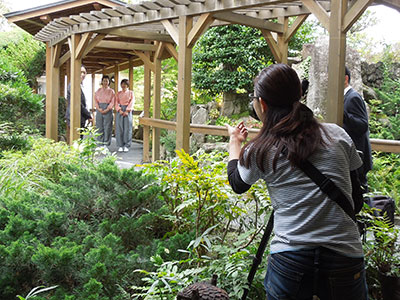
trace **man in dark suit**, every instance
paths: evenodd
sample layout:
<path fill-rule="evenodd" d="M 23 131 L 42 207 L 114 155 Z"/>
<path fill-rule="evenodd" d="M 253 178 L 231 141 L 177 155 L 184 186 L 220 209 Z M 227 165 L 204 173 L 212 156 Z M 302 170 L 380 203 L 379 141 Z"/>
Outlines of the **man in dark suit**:
<path fill-rule="evenodd" d="M 368 192 L 367 176 L 367 172 L 372 169 L 372 162 L 371 147 L 369 137 L 369 130 L 367 109 L 364 101 L 360 94 L 353 89 L 350 85 L 351 76 L 347 67 L 345 68 L 344 101 L 344 108 L 343 127 L 352 139 L 357 149 L 363 152 L 363 165 L 358 171 L 361 184 L 365 192 Z"/>
<path fill-rule="evenodd" d="M 80 122 L 81 124 L 81 128 L 85 128 L 86 120 L 89 120 L 89 122 L 92 122 L 93 120 L 91 113 L 87 110 L 86 105 L 86 99 L 81 86 L 81 105 L 80 109 L 81 113 L 81 118 Z M 70 122 L 70 91 L 71 87 L 69 83 L 67 90 L 67 102 L 65 118 L 67 123 L 67 127 L 69 130 Z M 81 69 L 81 84 L 86 76 L 86 70 L 84 66 L 82 66 Z"/>

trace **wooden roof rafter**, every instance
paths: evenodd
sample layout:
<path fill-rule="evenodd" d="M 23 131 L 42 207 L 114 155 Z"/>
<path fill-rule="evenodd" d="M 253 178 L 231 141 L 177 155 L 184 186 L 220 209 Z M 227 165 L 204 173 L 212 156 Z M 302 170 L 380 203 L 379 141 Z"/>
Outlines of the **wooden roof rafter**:
<path fill-rule="evenodd" d="M 82 22 L 65 26 L 65 30 L 40 31 L 36 36 L 37 39 L 44 41 L 49 41 L 52 46 L 65 39 L 71 34 L 82 33 L 90 31 L 100 31 L 113 30 L 130 26 L 140 27 L 147 24 L 157 25 L 168 20 L 175 20 L 181 15 L 197 16 L 205 13 L 218 14 L 231 13 L 244 15 L 239 18 L 246 19 L 246 15 L 253 15 L 260 20 L 248 19 L 247 23 L 253 20 L 262 27 L 266 26 L 266 20 L 271 19 L 276 17 L 272 11 L 278 7 L 287 7 L 288 13 L 294 15 L 303 15 L 311 12 L 298 0 L 244 0 L 240 1 L 190 0 L 161 0 L 157 1 L 146 1 L 138 4 L 121 7 L 107 8 L 100 11 L 92 11 L 78 17 L 70 16 L 74 20 L 79 20 Z M 280 31 L 279 24 L 274 23 L 275 28 L 269 29 Z M 227 15 L 220 15 L 218 16 L 227 18 Z M 238 15 L 230 15 L 231 19 Z M 323 1 L 322 2 L 329 3 L 329 1 Z M 266 8 L 271 5 L 270 9 Z"/>

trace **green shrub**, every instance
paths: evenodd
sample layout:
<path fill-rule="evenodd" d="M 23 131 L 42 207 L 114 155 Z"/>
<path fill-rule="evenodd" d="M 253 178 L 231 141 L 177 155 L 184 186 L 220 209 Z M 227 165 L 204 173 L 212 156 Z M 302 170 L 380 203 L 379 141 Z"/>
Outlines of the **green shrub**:
<path fill-rule="evenodd" d="M 0 299 L 14 299 L 17 294 L 27 294 L 31 288 L 43 284 L 60 286 L 52 292 L 45 299 L 129 299 L 128 291 L 130 285 L 140 282 L 141 275 L 132 271 L 138 268 L 148 267 L 151 256 L 164 251 L 165 258 L 179 258 L 178 248 L 186 248 L 193 235 L 182 234 L 169 238 L 168 232 L 172 227 L 172 223 L 165 215 L 167 210 L 158 196 L 160 188 L 154 181 L 153 177 L 131 169 L 120 170 L 111 156 L 100 162 L 92 159 L 92 154 L 83 148 L 90 146 L 90 142 L 83 142 L 72 148 L 62 143 L 56 143 L 43 139 L 34 140 L 32 147 L 25 155 L 20 152 L 8 153 L 0 160 L 0 168 L 2 184 L 0 191 L 0 258 L 3 262 L 0 266 Z M 170 248 L 174 253 L 169 256 L 165 248 Z"/>
<path fill-rule="evenodd" d="M 7 60 L 0 59 L 0 122 L 5 123 L 5 122 L 12 123 L 19 132 L 23 132 L 27 127 L 36 128 L 40 114 L 43 109 L 43 96 L 34 94 L 22 72 L 20 71 Z"/>

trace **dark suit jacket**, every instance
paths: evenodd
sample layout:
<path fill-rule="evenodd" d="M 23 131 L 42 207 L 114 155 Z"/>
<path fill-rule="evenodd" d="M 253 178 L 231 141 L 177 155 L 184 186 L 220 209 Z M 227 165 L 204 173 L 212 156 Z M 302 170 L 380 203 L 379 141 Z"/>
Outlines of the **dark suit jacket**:
<path fill-rule="evenodd" d="M 80 124 L 81 122 L 81 128 L 83 128 L 85 126 L 86 120 L 91 119 L 92 117 L 89 111 L 87 110 L 86 105 L 86 98 L 81 88 L 81 119 Z M 65 118 L 68 125 L 70 124 L 70 89 L 71 87 L 69 83 L 67 90 L 67 104 Z"/>
<path fill-rule="evenodd" d="M 344 110 L 343 127 L 352 139 L 357 149 L 363 152 L 363 167 L 364 175 L 370 170 L 372 169 L 372 162 L 371 147 L 369 137 L 369 133 L 368 116 L 366 106 L 360 94 L 351 87 L 347 92 L 344 97 Z"/>

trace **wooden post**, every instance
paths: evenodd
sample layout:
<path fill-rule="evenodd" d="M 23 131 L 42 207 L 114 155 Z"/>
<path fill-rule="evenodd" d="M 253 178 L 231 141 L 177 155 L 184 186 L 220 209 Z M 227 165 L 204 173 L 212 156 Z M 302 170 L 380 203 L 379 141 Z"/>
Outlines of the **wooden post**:
<path fill-rule="evenodd" d="M 192 48 L 188 48 L 188 35 L 192 27 L 193 21 L 192 17 L 184 16 L 179 16 L 179 41 L 178 64 L 178 82 L 177 117 L 176 149 L 178 150 L 182 149 L 187 152 L 189 152 L 190 144 L 190 109 L 191 87 L 191 78 L 192 56 Z"/>
<path fill-rule="evenodd" d="M 46 138 L 53 139 L 54 141 L 58 141 L 58 102 L 60 87 L 60 68 L 54 66 L 54 62 L 57 57 L 58 52 L 56 48 L 59 46 L 49 47 L 47 44 L 46 49 Z"/>
<path fill-rule="evenodd" d="M 68 87 L 71 81 L 71 61 L 69 58 L 66 62 L 66 73 L 67 81 L 67 85 Z"/>
<path fill-rule="evenodd" d="M 115 94 L 117 94 L 119 89 L 119 67 L 117 63 L 114 68 L 114 82 L 115 82 L 114 86 L 114 90 Z"/>
<path fill-rule="evenodd" d="M 143 115 L 145 118 L 149 118 L 150 114 L 150 100 L 151 94 L 150 96 L 151 84 L 151 72 L 149 66 L 146 64 L 144 64 L 144 98 L 143 111 Z M 149 152 L 150 150 L 150 127 L 148 126 L 143 126 L 143 162 L 150 162 Z"/>
<path fill-rule="evenodd" d="M 64 64 L 60 69 L 60 97 L 61 97 L 65 98 L 66 97 L 65 92 L 65 78 L 66 72 Z"/>
<path fill-rule="evenodd" d="M 154 58 L 155 73 L 154 71 L 153 95 L 153 119 L 160 119 L 161 113 L 161 58 L 156 56 Z M 155 161 L 160 159 L 160 128 L 153 127 L 152 140 L 152 160 Z"/>
<path fill-rule="evenodd" d="M 133 74 L 133 61 L 131 58 L 129 61 L 129 89 L 132 90 L 133 90 L 133 79 L 134 81 Z"/>
<path fill-rule="evenodd" d="M 81 126 L 81 114 L 80 110 L 81 102 L 81 59 L 77 58 L 76 52 L 80 39 L 80 35 L 76 34 L 72 34 L 70 38 L 71 52 L 71 70 L 70 77 L 71 75 L 70 102 L 70 137 L 69 141 L 71 144 L 80 137 L 78 130 Z"/>
<path fill-rule="evenodd" d="M 331 13 L 329 21 L 329 34 L 330 38 L 329 45 L 328 78 L 328 97 L 326 121 L 340 125 L 344 124 L 343 123 L 344 80 L 345 72 L 344 65 L 345 67 L 346 41 L 346 33 L 343 29 L 343 22 L 345 14 L 347 10 L 347 0 L 331 0 Z"/>
<path fill-rule="evenodd" d="M 96 74 L 94 73 L 91 74 L 92 84 L 92 106 L 93 122 L 93 126 L 95 126 L 95 118 L 96 120 L 95 115 L 95 91 L 96 93 L 95 86 L 95 80 Z"/>
<path fill-rule="evenodd" d="M 286 38 L 286 36 L 288 32 L 288 24 L 289 18 L 287 17 L 278 17 L 278 22 L 282 24 L 283 24 L 284 29 L 282 34 L 278 33 L 278 37 L 277 39 L 280 55 L 281 63 L 283 63 L 287 64 L 288 62 L 288 42 Z"/>

